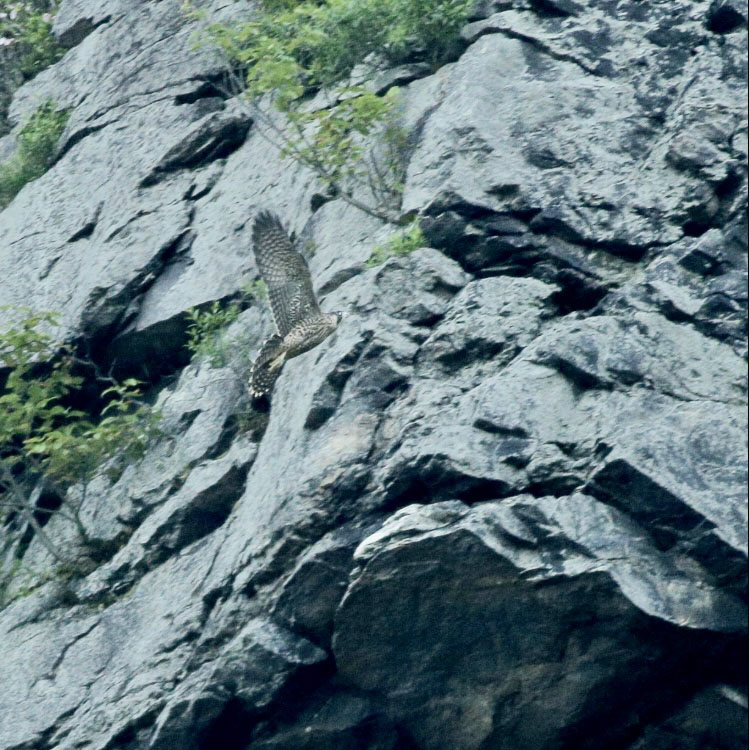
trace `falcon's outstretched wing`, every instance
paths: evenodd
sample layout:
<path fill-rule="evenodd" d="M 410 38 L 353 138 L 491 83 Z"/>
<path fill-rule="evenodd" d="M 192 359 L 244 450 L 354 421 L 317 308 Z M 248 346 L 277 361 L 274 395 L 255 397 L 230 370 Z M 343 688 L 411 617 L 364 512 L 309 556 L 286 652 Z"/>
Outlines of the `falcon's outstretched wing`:
<path fill-rule="evenodd" d="M 252 236 L 255 258 L 260 275 L 267 285 L 270 304 L 278 332 L 282 338 L 300 322 L 321 312 L 314 294 L 309 270 L 303 256 L 296 250 L 277 216 L 268 211 L 263 211 L 255 219 L 252 231 Z"/>

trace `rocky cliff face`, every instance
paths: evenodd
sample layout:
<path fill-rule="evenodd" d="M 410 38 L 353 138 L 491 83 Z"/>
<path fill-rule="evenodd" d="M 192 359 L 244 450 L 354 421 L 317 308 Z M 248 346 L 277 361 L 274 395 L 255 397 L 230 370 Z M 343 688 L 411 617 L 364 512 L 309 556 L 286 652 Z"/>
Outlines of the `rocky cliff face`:
<path fill-rule="evenodd" d="M 417 211 L 430 246 L 367 271 L 363 262 L 389 229 L 338 200 L 321 201 L 313 174 L 281 157 L 243 110 L 215 89 L 218 64 L 207 51 L 194 51 L 178 0 L 65 0 L 54 30 L 70 49 L 62 60 L 16 92 L 9 116 L 16 123 L 48 97 L 72 110 L 57 163 L 0 213 L 0 301 L 62 312 L 62 336 L 86 344 L 98 362 L 147 378 L 163 412 L 165 434 L 141 462 L 90 490 L 83 521 L 113 552 L 87 577 L 20 592 L 0 613 L 0 746 L 1 750 L 102 749 L 394 750 L 733 749 L 745 744 L 745 507 L 746 119 L 744 104 L 747 5 L 740 0 L 484 2 L 463 31 L 464 50 L 456 61 L 404 84 L 405 120 L 416 137 L 408 165 L 403 211 Z M 249 237 L 253 215 L 270 207 L 315 250 L 309 264 L 325 309 L 347 312 L 335 336 L 284 368 L 266 424 L 238 431 L 236 414 L 249 412 L 235 371 L 185 359 L 185 309 L 231 296 L 256 275 Z M 261 303 L 248 308 L 233 326 L 237 357 L 251 357 L 272 326 Z M 43 568 L 47 553 L 32 538 L 22 562 Z M 216 13 L 244 13 L 244 4 L 213 3 Z M 67 529 L 53 518 L 47 531 L 62 541 Z M 18 543 L 6 528 L 6 552 Z"/>

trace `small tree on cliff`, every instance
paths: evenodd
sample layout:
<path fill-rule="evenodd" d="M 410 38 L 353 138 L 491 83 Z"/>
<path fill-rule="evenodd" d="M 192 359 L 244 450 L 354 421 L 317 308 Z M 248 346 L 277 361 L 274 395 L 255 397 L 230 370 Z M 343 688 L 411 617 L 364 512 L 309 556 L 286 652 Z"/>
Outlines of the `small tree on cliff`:
<path fill-rule="evenodd" d="M 243 24 L 205 24 L 200 37 L 223 54 L 228 72 L 229 90 L 248 106 L 263 135 L 279 147 L 282 154 L 309 167 L 329 192 L 363 211 L 392 223 L 400 223 L 400 208 L 409 138 L 400 121 L 397 87 L 378 92 L 370 80 L 377 69 L 416 60 L 434 69 L 460 50 L 459 31 L 474 0 L 264 0 L 257 15 Z M 202 22 L 206 13 L 189 8 L 191 15 Z"/>
<path fill-rule="evenodd" d="M 65 50 L 56 40 L 51 32 L 53 18 L 59 5 L 58 0 L 0 0 L 0 136 L 4 135 L 12 128 L 7 119 L 7 113 L 13 93 L 23 82 L 32 78 L 38 73 L 61 58 Z"/>
<path fill-rule="evenodd" d="M 56 344 L 50 332 L 58 319 L 53 313 L 34 313 L 26 308 L 0 308 L 0 314 L 17 318 L 0 335 L 0 381 L 5 383 L 0 390 L 0 519 L 21 518 L 56 561 L 69 566 L 75 564 L 73 556 L 55 544 L 45 531 L 44 525 L 52 513 L 72 523 L 84 547 L 90 549 L 92 541 L 81 519 L 81 511 L 91 479 L 103 470 L 116 471 L 116 463 L 136 459 L 142 455 L 156 431 L 157 414 L 141 400 L 137 380 L 120 382 L 96 376 L 107 385 L 101 393 L 103 404 L 98 417 L 70 405 L 83 384 L 83 377 L 75 371 L 92 363 L 76 357 L 71 348 Z M 55 509 L 39 506 L 38 499 L 44 494 L 54 496 L 59 504 Z"/>

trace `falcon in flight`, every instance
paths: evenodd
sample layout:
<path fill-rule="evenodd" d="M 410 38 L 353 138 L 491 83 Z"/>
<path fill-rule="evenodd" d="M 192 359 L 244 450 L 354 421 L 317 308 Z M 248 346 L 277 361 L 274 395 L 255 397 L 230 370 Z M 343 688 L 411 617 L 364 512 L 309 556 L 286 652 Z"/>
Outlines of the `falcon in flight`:
<path fill-rule="evenodd" d="M 264 342 L 253 366 L 250 381 L 250 388 L 253 398 L 269 394 L 286 360 L 297 356 L 315 347 L 335 331 L 342 317 L 340 313 L 322 313 L 314 293 L 310 273 L 305 259 L 295 248 L 277 216 L 268 211 L 263 211 L 255 219 L 252 231 L 252 238 L 256 263 L 261 277 L 267 286 L 269 300 L 277 332 Z"/>

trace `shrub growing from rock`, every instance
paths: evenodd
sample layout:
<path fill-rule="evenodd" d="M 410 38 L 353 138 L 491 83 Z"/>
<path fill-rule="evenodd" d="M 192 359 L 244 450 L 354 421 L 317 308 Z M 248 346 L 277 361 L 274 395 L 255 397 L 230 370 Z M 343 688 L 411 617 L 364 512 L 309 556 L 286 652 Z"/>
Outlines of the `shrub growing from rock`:
<path fill-rule="evenodd" d="M 382 244 L 378 245 L 374 248 L 370 257 L 365 264 L 368 269 L 381 265 L 390 257 L 399 257 L 407 255 L 419 248 L 428 245 L 416 219 L 411 224 L 390 237 Z"/>
<path fill-rule="evenodd" d="M 57 109 L 55 103 L 50 101 L 39 107 L 22 128 L 19 133 L 17 150 L 10 160 L 0 166 L 0 209 L 5 208 L 26 184 L 44 174 L 54 161 L 55 148 L 68 119 L 68 113 Z"/>
<path fill-rule="evenodd" d="M 137 381 L 130 379 L 120 382 L 97 375 L 96 380 L 105 386 L 100 395 L 103 406 L 86 411 L 74 407 L 85 381 L 75 370 L 94 367 L 90 361 L 77 358 L 70 347 L 56 345 L 51 332 L 58 319 L 53 313 L 35 313 L 28 309 L 2 307 L 0 311 L 4 329 L 0 334 L 0 377 L 4 384 L 0 392 L 0 518 L 17 517 L 30 528 L 58 563 L 72 566 L 75 561 L 68 551 L 59 548 L 44 532 L 45 519 L 53 512 L 73 523 L 84 547 L 92 542 L 81 519 L 80 513 L 90 481 L 101 472 L 118 472 L 120 464 L 140 458 L 157 431 L 158 414 L 142 401 Z M 38 504 L 41 495 L 54 496 L 60 505 L 55 508 L 43 508 Z"/>
<path fill-rule="evenodd" d="M 7 110 L 14 90 L 25 81 L 31 79 L 39 72 L 55 62 L 64 54 L 65 49 L 58 44 L 51 31 L 53 18 L 58 6 L 57 0 L 0 0 L 0 137 L 10 130 L 10 125 L 6 120 Z"/>
<path fill-rule="evenodd" d="M 408 139 L 399 123 L 396 86 L 381 94 L 365 83 L 375 71 L 405 62 L 427 62 L 433 70 L 456 53 L 460 46 L 459 31 L 472 4 L 469 0 L 326 0 L 322 1 L 266 0 L 260 13 L 250 21 L 239 25 L 206 24 L 201 38 L 221 51 L 233 73 L 233 93 L 242 88 L 264 135 L 279 146 L 282 153 L 310 167 L 331 193 L 367 213 L 397 223 Z M 369 190 L 369 199 L 363 199 L 356 188 Z M 271 109 L 284 115 L 281 123 Z M 191 11 L 194 17 L 205 18 L 198 11 Z"/>
<path fill-rule="evenodd" d="M 226 330 L 237 318 L 245 307 L 253 300 L 264 300 L 267 296 L 267 288 L 264 282 L 259 279 L 241 286 L 243 300 L 232 303 L 227 306 L 216 300 L 203 309 L 195 307 L 187 308 L 186 315 L 188 323 L 186 346 L 193 359 L 206 359 L 212 367 L 225 367 L 232 359 L 230 353 L 237 343 L 226 339 Z M 248 373 L 243 371 L 236 374 L 244 380 Z"/>
<path fill-rule="evenodd" d="M 205 358 L 214 367 L 222 367 L 226 361 L 226 353 L 222 344 L 223 331 L 238 317 L 240 310 L 239 305 L 233 304 L 223 308 L 220 302 L 216 301 L 204 310 L 192 307 L 186 311 L 188 322 L 186 345 L 193 358 Z"/>

